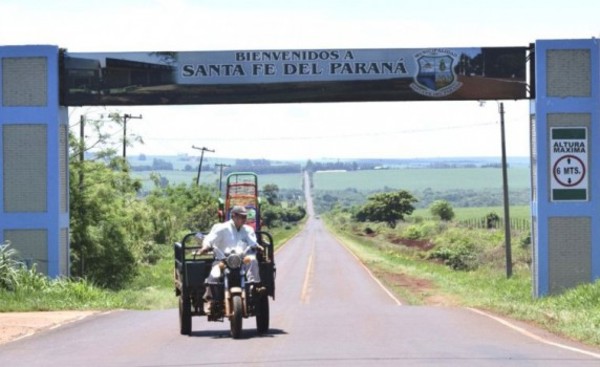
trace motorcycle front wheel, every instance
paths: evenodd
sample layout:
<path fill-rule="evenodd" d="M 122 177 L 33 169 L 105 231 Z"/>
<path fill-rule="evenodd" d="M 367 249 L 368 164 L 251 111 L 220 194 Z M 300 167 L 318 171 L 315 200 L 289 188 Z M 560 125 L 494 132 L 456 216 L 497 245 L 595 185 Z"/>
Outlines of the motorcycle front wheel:
<path fill-rule="evenodd" d="M 230 317 L 230 324 L 231 334 L 234 339 L 237 339 L 241 337 L 242 328 L 243 310 L 242 300 L 240 295 L 234 295 L 232 299 L 233 307 L 233 313 Z"/>

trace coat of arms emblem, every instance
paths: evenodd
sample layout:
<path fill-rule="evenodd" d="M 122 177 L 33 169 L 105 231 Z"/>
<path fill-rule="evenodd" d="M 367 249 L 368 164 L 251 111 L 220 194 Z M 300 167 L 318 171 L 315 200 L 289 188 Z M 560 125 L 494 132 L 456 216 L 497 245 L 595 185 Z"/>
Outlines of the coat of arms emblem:
<path fill-rule="evenodd" d="M 463 84 L 458 81 L 454 70 L 455 62 L 455 58 L 451 53 L 435 50 L 429 50 L 415 55 L 415 60 L 418 67 L 417 73 L 414 77 L 414 83 L 411 84 L 411 88 L 416 92 L 431 97 L 439 97 L 448 95 L 457 90 Z"/>

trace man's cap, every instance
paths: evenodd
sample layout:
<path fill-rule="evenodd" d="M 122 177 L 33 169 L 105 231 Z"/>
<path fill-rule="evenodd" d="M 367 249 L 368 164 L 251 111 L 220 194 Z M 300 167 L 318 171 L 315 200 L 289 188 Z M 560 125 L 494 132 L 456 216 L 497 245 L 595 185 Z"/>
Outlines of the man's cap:
<path fill-rule="evenodd" d="M 242 206 L 234 206 L 231 211 L 231 214 L 234 215 L 234 214 L 238 215 L 247 216 L 248 213 L 247 212 L 246 208 Z"/>

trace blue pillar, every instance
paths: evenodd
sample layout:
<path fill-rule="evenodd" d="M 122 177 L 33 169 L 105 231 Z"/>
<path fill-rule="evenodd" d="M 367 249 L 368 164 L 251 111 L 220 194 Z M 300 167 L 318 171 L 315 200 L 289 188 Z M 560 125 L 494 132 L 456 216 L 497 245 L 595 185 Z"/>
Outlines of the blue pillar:
<path fill-rule="evenodd" d="M 68 164 L 68 124 L 67 107 L 59 107 L 59 49 L 55 46 L 2 46 L 0 50 L 0 243 L 10 241 L 12 247 L 18 251 L 19 258 L 29 265 L 35 264 L 39 271 L 52 277 L 69 274 L 68 236 L 69 232 Z"/>
<path fill-rule="evenodd" d="M 532 236 L 534 244 L 534 297 L 556 294 L 580 284 L 590 283 L 600 278 L 600 162 L 595 145 L 600 143 L 600 68 L 598 39 L 585 40 L 549 40 L 537 41 L 535 45 L 536 100 L 531 104 L 532 126 Z"/>

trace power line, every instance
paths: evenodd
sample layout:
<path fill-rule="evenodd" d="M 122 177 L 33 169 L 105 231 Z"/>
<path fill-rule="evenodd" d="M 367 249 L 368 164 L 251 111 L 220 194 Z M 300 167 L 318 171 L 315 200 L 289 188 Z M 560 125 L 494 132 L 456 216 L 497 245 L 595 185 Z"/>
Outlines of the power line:
<path fill-rule="evenodd" d="M 381 131 L 361 133 L 351 133 L 330 135 L 310 136 L 290 136 L 268 137 L 252 137 L 252 141 L 276 141 L 287 140 L 291 141 L 308 140 L 316 140 L 342 138 L 363 137 L 373 137 L 395 135 L 409 134 L 436 131 L 457 130 L 467 128 L 495 125 L 498 123 L 496 122 L 489 122 L 485 123 L 478 123 L 440 127 L 436 127 L 393 131 Z M 203 140 L 214 142 L 225 141 L 247 141 L 249 137 L 239 138 L 211 138 L 203 137 Z M 157 138 L 149 137 L 144 140 L 165 141 L 187 141 L 192 139 L 186 138 Z"/>

